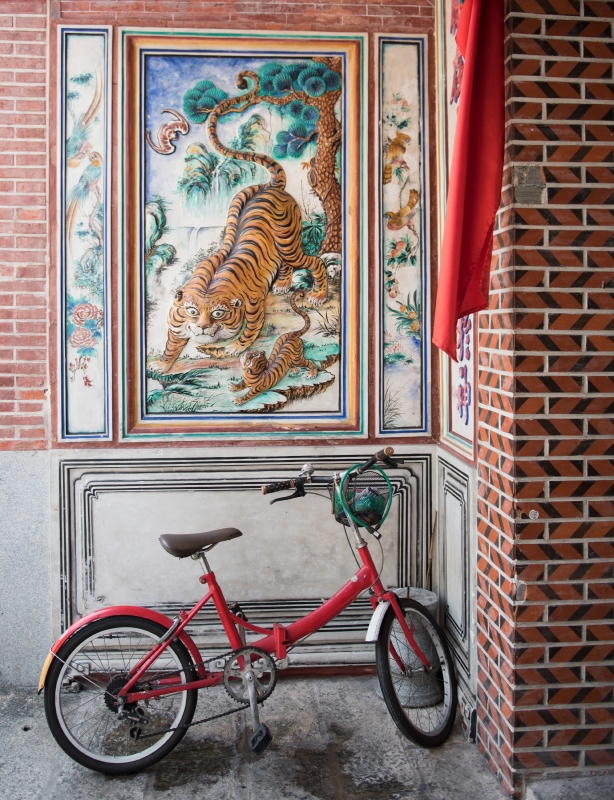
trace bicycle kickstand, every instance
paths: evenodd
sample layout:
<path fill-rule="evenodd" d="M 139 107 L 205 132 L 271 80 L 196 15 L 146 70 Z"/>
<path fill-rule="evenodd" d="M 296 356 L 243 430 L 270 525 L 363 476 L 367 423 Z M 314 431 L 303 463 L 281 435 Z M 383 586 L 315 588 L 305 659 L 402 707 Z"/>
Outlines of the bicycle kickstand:
<path fill-rule="evenodd" d="M 262 754 L 272 741 L 272 736 L 267 726 L 260 722 L 256 692 L 254 675 L 251 670 L 247 670 L 245 675 L 249 696 L 252 720 L 253 735 L 249 738 L 248 743 L 251 750 L 257 755 Z"/>

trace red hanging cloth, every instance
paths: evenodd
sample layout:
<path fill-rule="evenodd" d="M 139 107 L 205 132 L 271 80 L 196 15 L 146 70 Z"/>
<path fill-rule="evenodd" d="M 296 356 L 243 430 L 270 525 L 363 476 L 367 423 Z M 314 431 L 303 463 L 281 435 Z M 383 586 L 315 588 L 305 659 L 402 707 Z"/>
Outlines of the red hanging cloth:
<path fill-rule="evenodd" d="M 504 85 L 504 29 L 503 0 L 465 0 L 460 19 L 456 42 L 465 61 L 449 181 L 432 342 L 456 361 L 456 323 L 459 318 L 488 307 L 490 265 L 495 217 L 500 204 L 504 150 L 505 104 Z"/>

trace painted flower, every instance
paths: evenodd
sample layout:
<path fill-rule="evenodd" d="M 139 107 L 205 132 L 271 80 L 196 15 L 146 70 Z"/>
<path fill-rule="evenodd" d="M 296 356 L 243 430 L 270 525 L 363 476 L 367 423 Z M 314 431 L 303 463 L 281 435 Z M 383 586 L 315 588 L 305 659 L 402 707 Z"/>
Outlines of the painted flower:
<path fill-rule="evenodd" d="M 420 325 L 418 320 L 415 320 L 409 327 L 410 331 L 415 333 L 419 331 L 420 329 Z"/>
<path fill-rule="evenodd" d="M 88 348 L 92 348 L 96 346 L 96 341 L 89 330 L 79 327 L 73 333 L 70 337 L 70 343 L 75 349 Z"/>
<path fill-rule="evenodd" d="M 102 316 L 101 310 L 96 306 L 90 303 L 79 303 L 73 310 L 72 318 L 75 325 L 80 326 L 86 321 L 92 319 L 97 319 Z"/>

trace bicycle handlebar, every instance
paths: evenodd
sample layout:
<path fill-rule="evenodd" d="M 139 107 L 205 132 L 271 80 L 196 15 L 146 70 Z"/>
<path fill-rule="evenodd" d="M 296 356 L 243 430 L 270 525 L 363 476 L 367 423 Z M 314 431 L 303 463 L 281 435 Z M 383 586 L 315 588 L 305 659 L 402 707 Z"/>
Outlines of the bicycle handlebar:
<path fill-rule="evenodd" d="M 359 474 L 362 474 L 373 466 L 378 462 L 386 463 L 389 458 L 394 454 L 394 448 L 389 446 L 377 452 L 370 458 L 357 470 Z"/>
<path fill-rule="evenodd" d="M 305 483 L 305 480 L 300 478 L 291 479 L 261 486 L 261 493 L 264 495 L 294 488 Z"/>
<path fill-rule="evenodd" d="M 260 486 L 263 495 L 296 488 L 304 486 L 307 482 L 316 483 L 330 483 L 333 478 L 313 477 L 314 478 L 299 477 Z M 397 467 L 404 462 L 401 461 L 397 462 L 392 461 L 391 457 L 394 453 L 394 447 L 388 446 L 377 452 L 371 457 L 359 468 L 358 472 L 362 473 L 374 466 L 378 461 L 393 467 Z"/>

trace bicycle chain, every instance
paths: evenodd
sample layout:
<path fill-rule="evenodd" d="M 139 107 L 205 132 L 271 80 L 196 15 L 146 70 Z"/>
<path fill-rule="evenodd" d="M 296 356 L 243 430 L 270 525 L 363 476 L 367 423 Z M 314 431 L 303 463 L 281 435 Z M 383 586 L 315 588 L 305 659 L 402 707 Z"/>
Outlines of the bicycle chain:
<path fill-rule="evenodd" d="M 161 734 L 174 731 L 198 725 L 240 712 L 246 708 L 245 704 L 231 710 L 223 712 L 214 716 L 172 728 L 158 730 L 148 734 L 138 734 L 135 738 L 140 739 L 152 738 Z M 205 666 L 213 661 L 232 656 L 236 651 L 232 650 L 220 655 L 214 656 L 208 659 L 195 664 L 194 668 L 201 666 Z M 186 672 L 181 668 L 167 674 L 168 677 Z M 56 654 L 53 655 L 66 666 L 70 667 L 70 665 Z M 139 730 L 141 726 L 133 726 Z"/>
<path fill-rule="evenodd" d="M 248 707 L 242 704 L 238 707 L 204 719 L 167 729 L 162 729 L 146 734 L 137 733 L 135 739 L 145 739 L 154 737 L 164 733 L 185 729 L 231 715 L 244 710 Z M 194 669 L 200 666 L 205 666 L 211 662 L 230 657 L 238 651 L 234 650 L 210 658 L 194 665 Z M 177 670 L 171 673 L 168 673 L 167 677 L 176 674 L 184 673 L 186 670 Z M 138 731 L 140 731 L 140 726 L 135 726 Z M 131 732 L 135 728 L 130 728 Z M 227 693 L 233 699 L 231 694 Z"/>
<path fill-rule="evenodd" d="M 158 730 L 148 734 L 138 734 L 135 738 L 142 739 L 151 738 L 167 732 L 173 732 L 182 729 L 202 724 L 217 719 L 234 714 L 246 709 L 246 706 L 243 705 L 239 707 L 231 709 L 228 711 L 215 715 L 214 716 L 172 728 Z"/>

